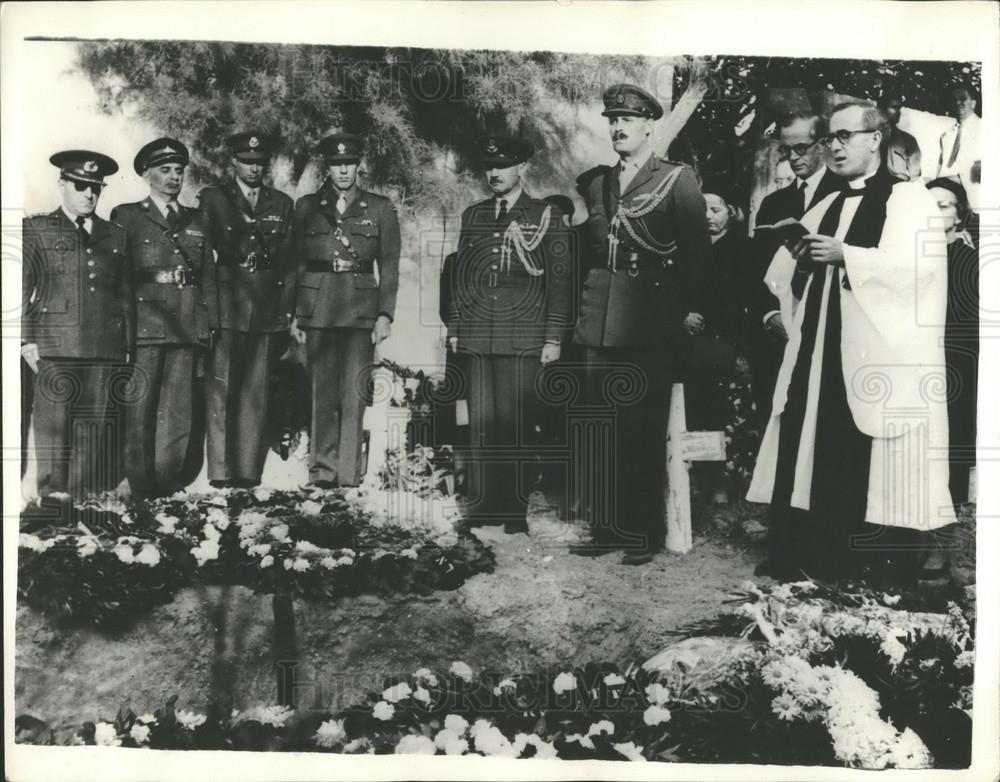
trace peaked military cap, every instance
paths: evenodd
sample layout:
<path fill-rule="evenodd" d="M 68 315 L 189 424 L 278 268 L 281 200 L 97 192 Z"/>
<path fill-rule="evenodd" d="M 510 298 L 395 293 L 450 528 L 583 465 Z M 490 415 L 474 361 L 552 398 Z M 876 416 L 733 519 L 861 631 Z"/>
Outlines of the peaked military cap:
<path fill-rule="evenodd" d="M 601 115 L 608 117 L 626 115 L 637 116 L 654 119 L 658 119 L 663 116 L 663 109 L 660 103 L 649 93 L 637 86 L 623 83 L 610 86 L 603 94 L 603 100 L 605 108 Z"/>
<path fill-rule="evenodd" d="M 149 168 L 167 163 L 180 163 L 183 167 L 189 163 L 189 154 L 185 145 L 175 139 L 163 137 L 150 142 L 142 147 L 136 156 L 134 162 L 135 171 L 140 175 Z"/>
<path fill-rule="evenodd" d="M 104 177 L 112 175 L 118 171 L 119 165 L 111 158 L 103 154 L 87 150 L 68 150 L 53 154 L 49 159 L 52 164 L 60 169 L 62 178 L 75 181 L 100 185 L 104 185 Z"/>
<path fill-rule="evenodd" d="M 226 142 L 235 157 L 241 161 L 249 163 L 254 162 L 266 162 L 272 154 L 274 141 L 271 137 L 254 128 L 246 131 L 235 133 L 226 138 Z"/>
<path fill-rule="evenodd" d="M 490 168 L 506 168 L 525 162 L 533 156 L 534 149 L 531 143 L 519 137 L 500 135 L 491 135 L 481 140 L 479 147 L 482 158 L 483 166 Z"/>
<path fill-rule="evenodd" d="M 358 163 L 363 155 L 363 141 L 360 136 L 350 133 L 340 133 L 324 137 L 319 143 L 317 148 L 328 164 L 339 163 Z"/>

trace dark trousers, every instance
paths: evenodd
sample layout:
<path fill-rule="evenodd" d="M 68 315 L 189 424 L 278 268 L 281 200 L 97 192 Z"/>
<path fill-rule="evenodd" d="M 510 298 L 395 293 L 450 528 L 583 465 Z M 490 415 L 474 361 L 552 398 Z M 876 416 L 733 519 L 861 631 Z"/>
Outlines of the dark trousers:
<path fill-rule="evenodd" d="M 33 417 L 34 421 L 38 495 L 44 497 L 56 492 L 65 492 L 75 497 L 106 489 L 115 472 L 118 454 L 105 452 L 104 442 L 113 440 L 106 431 L 112 424 L 106 418 L 113 365 L 109 362 L 98 362 L 70 358 L 39 359 L 37 376 L 34 380 Z"/>
<path fill-rule="evenodd" d="M 571 489 L 581 513 L 589 520 L 594 539 L 640 551 L 654 551 L 662 548 L 665 538 L 664 508 L 666 443 L 671 373 L 662 349 L 596 348 L 584 348 L 582 377 L 585 405 L 571 405 L 569 412 L 570 447 L 573 464 L 570 479 Z"/>
<path fill-rule="evenodd" d="M 487 355 L 465 353 L 465 367 L 468 392 L 469 434 L 466 469 L 471 474 L 466 482 L 466 498 L 470 518 L 477 524 L 505 523 L 519 525 L 524 522 L 529 496 L 538 478 L 539 466 L 537 451 L 541 433 L 536 379 L 541 369 L 538 355 Z"/>
<path fill-rule="evenodd" d="M 126 472 L 133 495 L 139 497 L 165 496 L 183 489 L 199 475 L 204 459 L 204 418 L 203 373 L 204 349 L 193 345 L 142 345 L 137 348 L 131 386 L 125 404 L 126 435 L 125 440 Z"/>
<path fill-rule="evenodd" d="M 362 478 L 363 417 L 365 409 L 371 402 L 371 381 L 374 347 L 371 341 L 371 329 L 307 329 L 307 358 L 312 390 L 312 409 L 309 463 L 310 481 L 329 481 L 342 486 L 357 486 Z"/>
<path fill-rule="evenodd" d="M 225 329 L 216 333 L 206 379 L 208 479 L 259 483 L 267 451 L 267 430 L 269 394 L 268 382 L 271 370 L 277 358 L 282 335 L 267 333 L 248 333 Z"/>
<path fill-rule="evenodd" d="M 761 327 L 756 327 L 749 340 L 748 359 L 750 364 L 752 384 L 752 397 L 756 407 L 756 415 L 762 432 L 770 417 L 777 376 L 784 354 L 785 342 L 774 339 L 764 333 Z"/>

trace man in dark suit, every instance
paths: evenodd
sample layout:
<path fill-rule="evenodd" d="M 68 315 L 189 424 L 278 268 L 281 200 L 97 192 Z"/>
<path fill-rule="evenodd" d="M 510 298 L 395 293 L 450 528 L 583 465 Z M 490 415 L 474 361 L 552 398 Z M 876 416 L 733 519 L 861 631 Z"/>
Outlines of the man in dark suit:
<path fill-rule="evenodd" d="M 209 221 L 213 246 L 217 253 L 217 285 L 219 301 L 219 332 L 215 335 L 207 375 L 208 478 L 213 485 L 250 487 L 259 484 L 267 450 L 269 377 L 279 356 L 286 348 L 295 270 L 288 247 L 294 206 L 290 197 L 262 183 L 271 154 L 272 140 L 255 129 L 229 136 L 234 176 L 226 185 L 202 189 L 199 202 Z"/>
<path fill-rule="evenodd" d="M 620 159 L 615 166 L 597 170 L 584 195 L 589 213 L 585 254 L 592 264 L 584 283 L 580 312 L 573 339 L 583 348 L 584 392 L 592 416 L 590 433 L 579 433 L 575 439 L 587 443 L 576 456 L 573 485 L 587 493 L 578 506 L 591 523 L 593 541 L 572 548 L 574 553 L 593 556 L 625 548 L 624 564 L 647 564 L 665 542 L 664 496 L 666 427 L 671 383 L 679 379 L 687 338 L 681 321 L 690 308 L 694 268 L 707 263 L 711 248 L 706 220 L 706 207 L 692 168 L 660 159 L 653 153 L 650 140 L 655 122 L 664 112 L 654 97 L 634 85 L 618 84 L 607 89 L 603 96 L 612 144 Z M 607 437 L 608 447 L 595 445 Z"/>
<path fill-rule="evenodd" d="M 476 496 L 467 496 L 470 517 L 478 524 L 503 523 L 508 533 L 527 532 L 527 498 L 538 473 L 537 448 L 549 423 L 541 421 L 537 378 L 543 366 L 558 360 L 571 316 L 572 271 L 568 233 L 559 209 L 526 193 L 521 180 L 534 150 L 530 143 L 517 137 L 491 136 L 482 143 L 480 151 L 490 196 L 463 211 L 447 324 L 449 347 L 466 357 L 471 467 L 476 473 Z"/>
<path fill-rule="evenodd" d="M 362 189 L 358 182 L 358 167 L 363 154 L 363 140 L 354 134 L 344 133 L 324 137 L 318 148 L 328 167 L 328 177 L 317 191 L 298 200 L 293 219 L 292 247 L 298 266 L 291 335 L 306 346 L 312 386 L 312 418 L 309 467 L 310 482 L 317 487 L 356 486 L 362 478 L 363 413 L 370 400 L 370 386 L 374 348 L 389 336 L 395 312 L 401 242 L 397 211 L 389 199 Z"/>
<path fill-rule="evenodd" d="M 126 230 L 133 275 L 137 321 L 137 344 L 131 398 L 126 406 L 126 472 L 133 497 L 165 496 L 182 489 L 197 477 L 204 459 L 204 365 L 211 332 L 218 328 L 219 317 L 214 254 L 207 220 L 201 211 L 177 203 L 190 154 L 180 141 L 161 137 L 144 146 L 135 157 L 134 169 L 149 185 L 149 196 L 140 202 L 118 205 L 111 217 Z"/>
<path fill-rule="evenodd" d="M 779 160 L 788 160 L 796 178 L 793 183 L 768 195 L 762 201 L 755 217 L 755 228 L 789 218 L 798 219 L 813 205 L 830 193 L 841 189 L 843 181 L 826 167 L 826 151 L 820 141 L 825 131 L 825 121 L 819 115 L 795 113 L 786 116 L 780 121 L 779 138 Z M 764 282 L 764 276 L 780 243 L 766 232 L 756 233 L 751 244 L 752 282 L 748 304 L 750 331 L 748 338 L 754 397 L 762 427 L 769 419 L 777 372 L 781 362 L 787 337 L 776 298 Z"/>
<path fill-rule="evenodd" d="M 95 211 L 106 177 L 118 171 L 117 162 L 102 154 L 84 150 L 72 150 L 54 154 L 49 161 L 60 169 L 59 187 L 63 204 L 53 212 L 23 220 L 22 357 L 35 375 L 34 418 L 38 493 L 42 497 L 60 493 L 75 496 L 111 488 L 115 478 L 114 455 L 102 453 L 105 442 L 114 442 L 107 415 L 110 396 L 120 384 L 112 377 L 118 364 L 126 362 L 135 349 L 135 315 L 125 233 L 120 226 L 97 217 Z"/>

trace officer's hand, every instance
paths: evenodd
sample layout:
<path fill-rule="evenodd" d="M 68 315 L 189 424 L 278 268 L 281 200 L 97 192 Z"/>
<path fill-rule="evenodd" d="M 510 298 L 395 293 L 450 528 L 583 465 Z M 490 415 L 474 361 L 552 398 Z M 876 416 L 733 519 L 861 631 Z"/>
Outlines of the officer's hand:
<path fill-rule="evenodd" d="M 29 366 L 32 371 L 37 374 L 38 370 L 39 353 L 38 348 L 36 343 L 28 343 L 21 346 L 21 355 Z"/>
<path fill-rule="evenodd" d="M 699 333 L 704 330 L 704 318 L 698 313 L 688 313 L 682 325 L 691 335 Z"/>
<path fill-rule="evenodd" d="M 541 353 L 540 362 L 543 365 L 556 361 L 561 357 L 561 345 L 557 343 L 546 342 L 543 346 Z"/>
<path fill-rule="evenodd" d="M 765 323 L 765 330 L 771 337 L 783 342 L 788 340 L 787 332 L 784 326 L 780 313 L 774 313 Z"/>
<path fill-rule="evenodd" d="M 391 322 L 389 318 L 381 314 L 375 321 L 372 333 L 372 344 L 377 345 L 389 337 L 391 333 Z"/>
<path fill-rule="evenodd" d="M 815 263 L 838 265 L 844 265 L 843 245 L 840 241 L 830 236 L 815 234 L 809 234 L 802 239 L 809 244 L 809 258 Z"/>
<path fill-rule="evenodd" d="M 289 327 L 290 334 L 295 341 L 299 344 L 304 344 L 306 341 L 306 335 L 304 331 L 297 326 L 297 319 L 293 317 L 291 320 Z"/>

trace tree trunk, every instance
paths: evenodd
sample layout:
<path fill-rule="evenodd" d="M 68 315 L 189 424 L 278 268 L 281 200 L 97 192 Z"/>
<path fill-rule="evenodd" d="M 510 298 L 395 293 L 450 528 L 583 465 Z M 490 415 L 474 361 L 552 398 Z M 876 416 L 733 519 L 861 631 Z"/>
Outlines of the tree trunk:
<path fill-rule="evenodd" d="M 672 93 L 668 95 L 664 108 L 669 112 L 658 128 L 654 131 L 653 146 L 655 154 L 661 157 L 666 157 L 668 148 L 684 127 L 699 105 L 708 91 L 710 84 L 710 74 L 706 61 L 696 57 L 691 64 L 688 86 L 671 109 L 669 102 L 672 98 Z M 674 66 L 665 66 L 670 70 L 671 84 Z M 667 73 L 665 69 L 663 73 L 663 83 L 667 82 Z M 662 86 L 659 92 L 663 93 Z"/>

